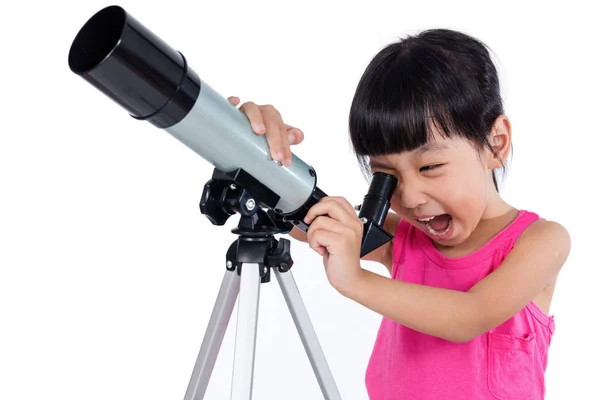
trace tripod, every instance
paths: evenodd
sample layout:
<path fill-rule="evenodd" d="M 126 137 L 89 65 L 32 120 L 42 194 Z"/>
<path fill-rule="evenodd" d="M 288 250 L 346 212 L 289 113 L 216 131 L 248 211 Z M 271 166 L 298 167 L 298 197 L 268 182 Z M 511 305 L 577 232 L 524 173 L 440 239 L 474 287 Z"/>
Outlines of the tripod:
<path fill-rule="evenodd" d="M 278 218 L 275 213 L 266 212 L 256 205 L 257 201 L 247 190 L 239 187 L 239 182 L 245 181 L 247 187 L 255 183 L 241 169 L 227 175 L 215 169 L 212 180 L 205 185 L 200 207 L 202 212 L 216 225 L 222 225 L 230 215 L 238 211 L 241 215 L 238 227 L 231 230 L 239 237 L 230 246 L 226 255 L 226 270 L 185 395 L 184 400 L 203 400 L 237 298 L 238 309 L 231 394 L 230 400 L 250 400 L 252 396 L 260 288 L 260 284 L 270 282 L 271 272 L 275 274 L 325 400 L 337 400 L 341 398 L 290 269 L 293 264 L 290 252 L 290 241 L 286 239 L 277 240 L 273 235 L 291 230 L 290 223 Z"/>

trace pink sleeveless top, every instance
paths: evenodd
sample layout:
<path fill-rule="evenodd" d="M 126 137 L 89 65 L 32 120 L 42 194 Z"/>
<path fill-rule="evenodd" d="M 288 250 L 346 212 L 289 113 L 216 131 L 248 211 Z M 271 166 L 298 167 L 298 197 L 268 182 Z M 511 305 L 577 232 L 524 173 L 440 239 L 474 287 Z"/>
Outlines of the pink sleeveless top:
<path fill-rule="evenodd" d="M 456 343 L 418 332 L 403 326 L 387 318 L 383 318 L 366 372 L 366 386 L 370 400 L 484 400 L 488 399 L 541 400 L 545 395 L 544 375 L 548 360 L 548 350 L 554 330 L 554 316 L 548 316 L 531 301 L 527 306 L 503 324 L 465 343 Z M 440 253 L 425 234 L 404 221 L 400 222 L 394 240 L 394 259 L 391 278 L 409 282 L 463 291 L 467 291 L 476 283 L 497 268 L 510 251 L 521 233 L 532 223 L 540 218 L 536 213 L 520 210 L 517 218 L 480 249 L 466 256 L 458 258 L 449 258 Z"/>

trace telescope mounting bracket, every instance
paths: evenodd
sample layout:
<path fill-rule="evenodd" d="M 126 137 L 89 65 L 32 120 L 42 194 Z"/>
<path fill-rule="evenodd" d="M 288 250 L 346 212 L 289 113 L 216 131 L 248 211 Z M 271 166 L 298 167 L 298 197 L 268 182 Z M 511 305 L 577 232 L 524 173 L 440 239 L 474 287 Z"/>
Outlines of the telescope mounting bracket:
<path fill-rule="evenodd" d="M 224 225 L 231 215 L 239 213 L 240 219 L 237 227 L 231 231 L 239 237 L 231 244 L 226 254 L 226 268 L 230 271 L 236 271 L 240 276 L 242 264 L 258 264 L 262 283 L 270 282 L 270 268 L 278 268 L 279 272 L 287 272 L 293 265 L 290 250 L 290 241 L 284 238 L 276 239 L 273 235 L 289 232 L 293 226 L 272 209 L 279 200 L 279 196 L 263 185 L 242 169 L 226 173 L 215 168 L 211 179 L 205 184 L 200 204 L 200 211 L 215 225 Z M 270 207 L 265 211 L 262 206 Z M 260 194 L 260 200 L 254 194 Z"/>

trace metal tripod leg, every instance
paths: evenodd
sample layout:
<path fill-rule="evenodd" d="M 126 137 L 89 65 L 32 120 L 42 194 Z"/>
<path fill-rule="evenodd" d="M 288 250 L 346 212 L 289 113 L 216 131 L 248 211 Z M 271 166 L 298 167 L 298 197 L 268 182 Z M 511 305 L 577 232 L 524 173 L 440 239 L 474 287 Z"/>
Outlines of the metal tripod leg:
<path fill-rule="evenodd" d="M 231 317 L 240 288 L 240 276 L 234 271 L 226 271 L 220 288 L 198 356 L 192 374 L 187 390 L 185 394 L 184 400 L 201 400 L 204 396 L 224 337 Z"/>
<path fill-rule="evenodd" d="M 204 397 L 238 294 L 239 296 L 236 334 L 234 354 L 234 365 L 230 400 L 251 400 L 252 396 L 255 354 L 261 279 L 259 265 L 254 263 L 243 263 L 241 267 L 241 277 L 234 271 L 226 271 L 195 366 L 186 393 L 184 400 L 200 400 Z M 271 268 L 274 272 L 322 392 L 326 400 L 342 400 L 337 387 L 293 277 L 291 271 L 281 272 L 276 268 Z"/>
<path fill-rule="evenodd" d="M 234 355 L 234 362 L 230 400 L 250 400 L 252 396 L 256 339 L 261 278 L 258 264 L 254 263 L 242 263 L 241 270 L 241 282 L 239 294 L 238 309 Z"/>
<path fill-rule="evenodd" d="M 341 400 L 336 384 L 321 347 L 307 311 L 301 297 L 294 279 L 290 270 L 282 273 L 276 268 L 272 269 L 276 276 L 291 315 L 293 319 L 302 342 L 322 392 L 324 396 L 325 400 Z"/>

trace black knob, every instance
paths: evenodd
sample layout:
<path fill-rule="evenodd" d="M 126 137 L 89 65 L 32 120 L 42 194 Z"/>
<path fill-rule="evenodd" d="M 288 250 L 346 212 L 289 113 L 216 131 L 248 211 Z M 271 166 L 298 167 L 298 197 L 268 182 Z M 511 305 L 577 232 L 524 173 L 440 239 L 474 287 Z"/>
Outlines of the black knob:
<path fill-rule="evenodd" d="M 293 263 L 290 250 L 290 240 L 282 238 L 279 241 L 276 248 L 272 250 L 271 254 L 267 256 L 267 262 L 270 267 L 278 267 L 281 272 L 286 272 L 292 267 Z"/>
<path fill-rule="evenodd" d="M 201 213 L 205 215 L 210 220 L 212 224 L 221 226 L 224 225 L 229 218 L 234 212 L 226 208 L 225 197 L 228 185 L 227 181 L 211 180 L 205 184 L 200 203 L 200 207 Z"/>

